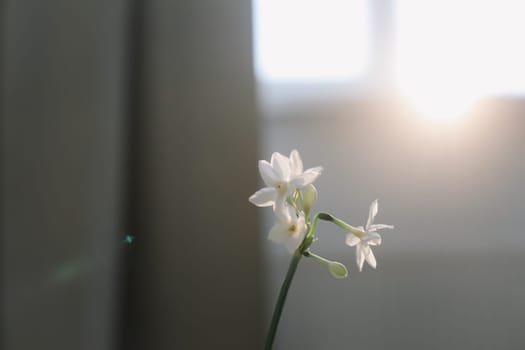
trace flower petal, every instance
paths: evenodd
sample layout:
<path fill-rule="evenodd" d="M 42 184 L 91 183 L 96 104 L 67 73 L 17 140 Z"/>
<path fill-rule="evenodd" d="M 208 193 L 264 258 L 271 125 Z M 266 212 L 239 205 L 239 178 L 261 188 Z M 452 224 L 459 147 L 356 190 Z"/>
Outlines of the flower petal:
<path fill-rule="evenodd" d="M 276 243 L 282 244 L 286 244 L 290 236 L 287 227 L 287 225 L 283 225 L 283 224 L 278 222 L 274 224 L 274 225 L 270 231 L 268 237 L 268 239 Z"/>
<path fill-rule="evenodd" d="M 275 201 L 277 197 L 277 192 L 275 188 L 267 187 L 258 191 L 252 195 L 249 199 L 250 202 L 255 205 L 261 207 L 271 206 L 275 204 Z"/>
<path fill-rule="evenodd" d="M 368 245 L 377 246 L 375 245 L 380 245 L 382 240 L 381 236 L 376 232 L 367 232 L 366 236 L 362 238 L 362 241 L 367 243 Z"/>
<path fill-rule="evenodd" d="M 270 163 L 269 163 L 265 160 L 260 160 L 258 164 L 259 170 L 261 177 L 265 183 L 267 187 L 274 187 L 276 182 L 278 182 L 281 180 L 275 171 L 272 167 Z"/>
<path fill-rule="evenodd" d="M 277 197 L 277 198 L 274 205 L 274 215 L 275 213 L 277 219 L 284 224 L 288 225 L 292 223 L 292 219 L 295 215 L 294 209 L 283 200 L 282 197 Z"/>
<path fill-rule="evenodd" d="M 363 251 L 366 261 L 371 267 L 375 269 L 377 266 L 377 264 L 376 259 L 372 250 L 369 246 L 365 246 L 367 247 L 363 247 Z"/>
<path fill-rule="evenodd" d="M 285 245 L 287 249 L 290 254 L 294 254 L 295 250 L 299 247 L 303 240 L 304 236 L 304 233 L 302 236 L 298 234 L 293 234 L 295 235 L 290 235 L 288 240 L 285 244 Z"/>
<path fill-rule="evenodd" d="M 322 174 L 323 168 L 321 167 L 314 167 L 316 168 L 312 168 L 308 169 L 303 173 L 294 177 L 293 181 L 298 188 L 301 188 L 312 183 Z"/>
<path fill-rule="evenodd" d="M 381 229 L 394 229 L 394 227 L 393 225 L 377 224 L 371 224 L 369 228 L 369 232 L 374 232 Z"/>
<path fill-rule="evenodd" d="M 365 228 L 368 231 L 370 227 L 373 223 L 374 219 L 377 214 L 378 210 L 378 201 L 376 198 L 371 204 L 369 210 L 369 214 L 367 222 Z"/>
<path fill-rule="evenodd" d="M 290 160 L 285 156 L 277 152 L 272 153 L 271 161 L 271 165 L 272 167 L 275 171 L 281 181 L 289 181 L 291 172 L 290 169 Z"/>
<path fill-rule="evenodd" d="M 305 220 L 304 214 L 302 213 L 300 213 L 296 223 L 297 229 L 297 236 L 298 234 L 301 238 L 302 239 L 305 235 L 307 230 L 307 226 Z"/>
<path fill-rule="evenodd" d="M 293 233 L 288 231 L 289 236 L 288 240 L 285 245 L 288 250 L 290 254 L 293 254 L 303 241 L 307 230 L 304 214 L 300 213 L 299 217 L 295 220 L 291 220 L 290 224 L 294 223 L 296 227 L 296 231 Z"/>
<path fill-rule="evenodd" d="M 280 192 L 280 196 L 284 197 L 285 199 L 293 194 L 297 188 L 297 186 L 292 182 L 288 182 L 286 186 L 286 191 L 285 191 L 281 193 Z"/>
<path fill-rule="evenodd" d="M 363 266 L 365 258 L 365 256 L 363 250 L 363 246 L 362 244 L 358 244 L 357 246 L 356 244 L 356 260 L 359 271 L 362 271 Z"/>
<path fill-rule="evenodd" d="M 303 164 L 300 156 L 298 151 L 294 149 L 291 153 L 290 156 L 290 162 L 291 172 L 292 176 L 296 176 L 302 174 L 303 172 Z"/>
<path fill-rule="evenodd" d="M 348 246 L 352 247 L 356 245 L 361 242 L 361 239 L 353 234 L 352 233 L 348 233 L 346 237 L 346 241 L 345 242 Z"/>

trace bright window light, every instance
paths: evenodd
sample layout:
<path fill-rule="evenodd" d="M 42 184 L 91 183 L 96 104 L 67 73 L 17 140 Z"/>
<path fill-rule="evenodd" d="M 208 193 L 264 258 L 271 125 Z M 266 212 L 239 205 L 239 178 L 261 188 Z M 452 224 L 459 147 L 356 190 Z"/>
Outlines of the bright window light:
<path fill-rule="evenodd" d="M 257 78 L 264 81 L 318 81 L 347 80 L 355 78 L 364 72 L 368 57 L 370 36 L 369 31 L 368 0 L 253 0 L 255 66 Z"/>
<path fill-rule="evenodd" d="M 396 1 L 398 46 L 398 73 L 402 90 L 418 109 L 431 118 L 449 120 L 464 114 L 471 104 L 482 96 L 523 95 L 525 91 L 525 47 L 523 43 L 525 2 L 514 0 L 440 0 L 410 1 Z"/>

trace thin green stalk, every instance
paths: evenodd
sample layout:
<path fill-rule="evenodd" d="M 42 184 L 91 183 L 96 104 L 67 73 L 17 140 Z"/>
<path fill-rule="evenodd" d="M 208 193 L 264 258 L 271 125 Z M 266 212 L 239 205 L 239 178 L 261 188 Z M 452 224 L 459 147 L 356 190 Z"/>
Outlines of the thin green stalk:
<path fill-rule="evenodd" d="M 356 229 L 343 221 L 338 219 L 327 213 L 317 213 L 313 218 L 311 224 L 308 224 L 308 230 L 305 239 L 299 248 L 295 252 L 290 263 L 285 279 L 281 287 L 277 301 L 275 306 L 267 336 L 264 349 L 268 350 L 272 349 L 277 329 L 289 289 L 299 262 L 303 254 L 314 258 L 329 267 L 335 264 L 342 265 L 339 263 L 331 262 L 308 251 L 307 251 L 313 241 L 316 227 L 318 219 L 332 222 L 342 228 L 351 232 Z M 344 275 L 333 275 L 337 278 L 347 277 L 345 273 Z M 334 270 L 330 272 L 334 274 Z"/>
<path fill-rule="evenodd" d="M 315 260 L 326 266 L 330 266 L 333 262 L 316 254 L 315 254 L 310 251 L 307 251 L 303 253 L 304 256 L 313 258 Z"/>
<path fill-rule="evenodd" d="M 322 220 L 331 222 L 343 229 L 359 236 L 363 234 L 363 232 L 352 226 L 342 220 L 337 218 L 330 214 L 324 213 L 319 213 L 315 216 Z"/>
<path fill-rule="evenodd" d="M 291 283 L 300 260 L 302 256 L 300 249 L 297 249 L 293 256 L 291 261 L 284 281 L 281 287 L 277 301 L 274 310 L 269 330 L 267 335 L 264 350 L 271 350 L 273 346 L 274 341 L 277 329 L 285 302 Z"/>

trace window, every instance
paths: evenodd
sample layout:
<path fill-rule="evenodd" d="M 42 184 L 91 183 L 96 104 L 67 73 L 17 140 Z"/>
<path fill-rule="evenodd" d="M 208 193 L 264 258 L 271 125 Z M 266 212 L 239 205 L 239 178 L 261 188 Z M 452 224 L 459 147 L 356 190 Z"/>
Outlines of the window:
<path fill-rule="evenodd" d="M 464 1 L 438 0 L 426 1 L 396 1 L 396 21 L 398 64 L 397 70 L 398 82 L 402 92 L 418 107 L 440 113 L 460 112 L 482 96 L 521 95 L 525 92 L 525 71 L 522 66 L 525 61 L 525 48 L 522 37 L 525 32 L 525 23 L 522 18 L 525 8 L 525 2 L 511 0 Z"/>
<path fill-rule="evenodd" d="M 273 82 L 313 82 L 350 80 L 363 73 L 368 60 L 370 39 L 367 0 L 254 0 L 254 35 L 255 67 L 258 80 Z"/>
<path fill-rule="evenodd" d="M 253 0 L 254 18 L 254 45 L 255 71 L 263 104 L 293 100 L 302 101 L 336 95 L 342 97 L 379 94 L 403 95 L 419 109 L 441 114 L 455 114 L 463 111 L 478 99 L 486 96 L 521 95 L 525 94 L 525 46 L 522 42 L 525 24 L 521 17 L 525 11 L 525 2 L 513 0 L 464 0 L 460 1 L 446 0 L 411 1 L 407 0 L 374 1 L 364 0 Z"/>

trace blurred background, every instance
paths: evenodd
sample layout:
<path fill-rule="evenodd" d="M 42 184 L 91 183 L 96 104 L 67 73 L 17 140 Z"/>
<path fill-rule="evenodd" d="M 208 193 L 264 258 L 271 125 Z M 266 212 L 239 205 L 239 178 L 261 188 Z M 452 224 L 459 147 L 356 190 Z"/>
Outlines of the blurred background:
<path fill-rule="evenodd" d="M 357 226 L 365 223 L 370 202 L 379 197 L 378 223 L 395 224 L 396 230 L 383 232 L 383 244 L 375 249 L 379 269 L 356 270 L 354 250 L 344 244 L 345 233 L 321 221 L 314 252 L 347 265 L 351 278 L 337 281 L 311 259 L 302 259 L 291 289 L 276 340 L 275 349 L 524 349 L 525 281 L 521 267 L 525 266 L 525 185 L 525 99 L 525 59 L 523 7 L 518 1 L 284 0 L 77 0 L 0 0 L 0 54 L 1 308 L 0 348 L 5 349 L 261 349 L 273 306 L 290 259 L 285 249 L 265 239 L 273 221 L 271 210 L 254 208 L 246 199 L 261 186 L 256 160 L 299 149 L 306 167 L 322 165 L 325 171 L 316 183 L 319 193 L 318 210 L 327 211 Z"/>

